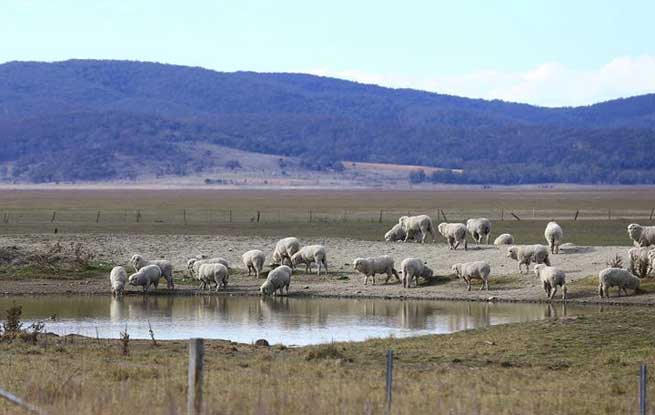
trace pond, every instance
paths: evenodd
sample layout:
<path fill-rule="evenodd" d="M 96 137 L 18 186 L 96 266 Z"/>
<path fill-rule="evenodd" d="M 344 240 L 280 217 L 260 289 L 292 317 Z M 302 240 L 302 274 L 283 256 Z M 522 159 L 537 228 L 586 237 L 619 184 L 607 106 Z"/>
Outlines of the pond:
<path fill-rule="evenodd" d="M 117 338 L 126 327 L 131 339 L 149 338 L 149 324 L 158 339 L 187 339 L 193 337 L 212 339 L 226 339 L 238 342 L 249 343 L 264 337 L 272 344 L 302 345 L 342 341 L 355 341 L 393 336 L 398 337 L 448 333 L 500 324 L 540 320 L 546 318 L 596 313 L 599 308 L 567 305 L 488 303 L 416 300 L 303 298 L 263 298 L 251 296 L 129 296 L 118 300 L 107 296 L 21 296 L 17 297 L 0 297 L 0 316 L 5 317 L 5 310 L 15 303 L 23 308 L 22 318 L 26 323 L 44 321 L 45 330 L 59 335 L 72 334 L 104 338 Z"/>

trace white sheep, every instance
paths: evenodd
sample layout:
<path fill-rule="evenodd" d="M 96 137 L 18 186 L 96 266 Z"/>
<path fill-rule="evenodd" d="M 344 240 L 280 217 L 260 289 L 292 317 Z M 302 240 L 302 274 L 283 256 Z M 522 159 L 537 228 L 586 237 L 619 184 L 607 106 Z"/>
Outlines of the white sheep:
<path fill-rule="evenodd" d="M 127 274 L 125 269 L 121 266 L 113 267 L 110 273 L 110 280 L 112 291 L 112 296 L 119 296 L 123 294 L 125 286 L 127 279 Z"/>
<path fill-rule="evenodd" d="M 255 272 L 257 278 L 259 278 L 265 262 L 265 254 L 260 250 L 255 249 L 245 252 L 242 256 L 242 260 L 244 265 L 248 270 L 248 276 L 250 276 L 251 272 Z"/>
<path fill-rule="evenodd" d="M 221 264 L 229 270 L 230 268 L 229 264 L 227 260 L 221 257 L 217 257 L 213 258 L 205 259 L 201 260 L 197 260 L 192 264 L 191 273 L 192 277 L 197 279 L 197 275 L 199 271 L 200 266 L 206 264 Z"/>
<path fill-rule="evenodd" d="M 320 277 L 320 272 L 322 265 L 325 269 L 325 273 L 329 272 L 326 260 L 326 248 L 322 245 L 310 245 L 302 248 L 297 252 L 291 256 L 291 263 L 294 268 L 301 263 L 305 264 L 307 273 L 311 272 L 311 267 L 312 263 L 316 263 L 318 267 L 317 273 Z"/>
<path fill-rule="evenodd" d="M 128 279 L 130 285 L 135 286 L 142 286 L 144 293 L 147 292 L 150 286 L 153 285 L 157 288 L 159 281 L 162 275 L 159 265 L 151 264 L 141 268 L 135 273 L 131 275 Z"/>
<path fill-rule="evenodd" d="M 539 264 L 543 263 L 549 266 L 551 265 L 547 247 L 537 244 L 538 245 L 518 246 L 510 246 L 508 249 L 507 257 L 518 261 L 519 273 L 522 273 L 521 265 L 525 265 L 527 274 L 529 271 L 529 265 L 533 262 Z"/>
<path fill-rule="evenodd" d="M 482 285 L 479 290 L 485 289 L 488 290 L 488 280 L 491 270 L 490 264 L 485 261 L 472 261 L 474 262 L 460 263 L 453 264 L 451 268 L 453 272 L 455 272 L 458 278 L 462 278 L 465 282 L 467 286 L 467 291 L 471 291 L 471 280 L 476 279 L 482 280 Z"/>
<path fill-rule="evenodd" d="M 375 285 L 375 274 L 386 274 L 387 276 L 385 283 L 386 285 L 393 274 L 399 281 L 400 279 L 399 275 L 394 268 L 394 260 L 391 256 L 383 255 L 383 256 L 363 258 L 356 258 L 353 262 L 353 268 L 364 275 L 364 285 L 367 285 L 368 278 L 372 276 L 373 285 Z"/>
<path fill-rule="evenodd" d="M 385 235 L 384 238 L 386 242 L 389 242 L 404 241 L 407 234 L 400 223 L 397 223 L 399 224 L 395 224 Z"/>
<path fill-rule="evenodd" d="M 464 245 L 464 249 L 467 250 L 467 240 L 466 238 L 468 231 L 466 227 L 463 223 L 444 223 L 446 222 L 438 224 L 438 230 L 441 235 L 447 240 L 450 249 L 456 249 L 462 242 Z"/>
<path fill-rule="evenodd" d="M 482 243 L 482 239 L 484 238 L 486 244 L 489 244 L 489 240 L 491 235 L 492 224 L 490 220 L 486 218 L 473 218 L 467 220 L 466 225 L 467 229 L 469 233 L 472 237 L 478 244 Z"/>
<path fill-rule="evenodd" d="M 130 262 L 136 271 L 148 265 L 156 265 L 160 267 L 161 272 L 162 276 L 166 279 L 167 283 L 167 288 L 172 289 L 174 288 L 173 273 L 173 267 L 170 261 L 164 260 L 155 260 L 147 261 L 143 256 L 139 255 L 133 255 Z"/>
<path fill-rule="evenodd" d="M 558 286 L 562 286 L 562 299 L 565 300 L 567 295 L 566 280 L 565 272 L 555 267 L 548 266 L 544 264 L 537 264 L 534 268 L 535 273 L 542 283 L 546 296 L 551 300 L 557 292 Z"/>
<path fill-rule="evenodd" d="M 643 247 L 646 246 L 655 245 L 655 226 L 643 226 L 634 223 L 627 226 L 627 230 L 629 237 L 632 239 L 635 246 L 639 246 Z"/>
<path fill-rule="evenodd" d="M 609 298 L 609 288 L 616 286 L 618 289 L 618 295 L 621 296 L 621 289 L 627 295 L 627 288 L 635 290 L 635 295 L 640 287 L 640 279 L 624 269 L 620 268 L 607 268 L 599 272 L 599 285 L 598 290 L 600 298 L 606 297 Z"/>
<path fill-rule="evenodd" d="M 550 248 L 552 254 L 559 254 L 559 248 L 561 244 L 563 236 L 563 231 L 560 225 L 553 221 L 552 221 L 547 224 L 545 229 L 544 234 L 546 240 Z"/>
<path fill-rule="evenodd" d="M 261 294 L 269 296 L 275 294 L 278 289 L 281 296 L 283 293 L 283 289 L 286 288 L 286 292 L 288 296 L 288 292 L 292 274 L 292 270 L 289 266 L 283 265 L 272 270 L 268 275 L 266 280 L 260 288 Z"/>
<path fill-rule="evenodd" d="M 399 222 L 406 234 L 404 241 L 406 242 L 411 235 L 421 234 L 421 243 L 424 243 L 428 233 L 430 233 L 433 241 L 435 240 L 435 234 L 432 219 L 427 215 L 419 215 L 415 216 L 403 216 L 399 218 Z"/>
<path fill-rule="evenodd" d="M 631 273 L 638 276 L 642 278 L 646 277 L 650 272 L 652 264 L 652 260 L 653 256 L 652 252 L 649 247 L 634 247 L 628 250 L 628 256 L 629 260 L 628 269 Z"/>
<path fill-rule="evenodd" d="M 514 243 L 514 239 L 512 235 L 507 233 L 506 233 L 499 235 L 494 241 L 494 245 L 513 245 Z"/>
<path fill-rule="evenodd" d="M 216 291 L 218 292 L 221 287 L 226 291 L 229 278 L 228 268 L 224 264 L 218 263 L 207 263 L 199 266 L 197 278 L 201 282 L 200 289 L 211 288 L 211 284 L 212 282 L 216 284 Z"/>
<path fill-rule="evenodd" d="M 289 264 L 291 264 L 291 258 L 295 253 L 299 251 L 300 247 L 300 243 L 298 239 L 294 237 L 288 237 L 282 239 L 277 242 L 271 257 L 272 264 L 285 264 L 285 260 Z"/>
<path fill-rule="evenodd" d="M 433 274 L 432 269 L 427 266 L 424 262 L 417 258 L 406 258 L 401 262 L 402 282 L 404 288 L 410 288 L 412 279 L 415 279 L 415 286 L 418 286 L 418 277 L 421 277 L 427 280 L 432 278 Z"/>

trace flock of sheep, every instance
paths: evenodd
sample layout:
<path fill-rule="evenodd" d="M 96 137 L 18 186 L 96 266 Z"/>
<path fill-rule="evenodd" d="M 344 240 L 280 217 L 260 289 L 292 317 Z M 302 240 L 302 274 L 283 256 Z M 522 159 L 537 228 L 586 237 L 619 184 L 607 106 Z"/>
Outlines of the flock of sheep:
<path fill-rule="evenodd" d="M 515 246 L 513 235 L 503 234 L 495 239 L 494 246 L 507 245 L 507 257 L 518 262 L 519 273 L 528 272 L 531 264 L 535 263 L 533 271 L 542 284 L 547 297 L 551 300 L 561 286 L 562 298 L 566 299 L 567 292 L 565 271 L 551 265 L 550 255 L 559 254 L 564 232 L 560 225 L 551 220 L 546 227 L 544 234 L 548 246 L 538 244 L 534 245 Z M 456 250 L 461 244 L 467 250 L 469 237 L 479 244 L 484 243 L 489 244 L 492 222 L 486 218 L 469 219 L 466 223 L 441 223 L 435 228 L 430 217 L 426 215 L 402 216 L 396 225 L 384 235 L 387 242 L 414 240 L 425 244 L 428 234 L 435 240 L 437 231 L 445 238 L 450 249 Z M 615 265 L 600 271 L 598 291 L 601 298 L 609 295 L 608 288 L 618 287 L 618 296 L 622 291 L 627 295 L 627 289 L 639 290 L 640 278 L 649 274 L 655 263 L 655 236 L 655 227 L 630 224 L 627 231 L 636 246 L 628 251 L 630 262 L 627 270 Z M 298 238 L 288 237 L 278 241 L 271 255 L 271 270 L 259 291 L 264 295 L 288 292 L 293 271 L 300 265 L 304 263 L 306 272 L 311 272 L 314 263 L 319 277 L 322 269 L 327 273 L 327 251 L 324 245 L 310 245 L 302 247 Z M 426 262 L 418 258 L 405 258 L 400 265 L 400 273 L 395 268 L 395 261 L 390 255 L 354 259 L 353 268 L 364 276 L 364 285 L 371 278 L 374 285 L 376 273 L 386 275 L 385 284 L 394 276 L 405 289 L 418 284 L 418 278 L 429 279 L 433 277 L 433 272 Z M 165 278 L 169 290 L 174 288 L 172 264 L 166 260 L 147 260 L 140 255 L 134 255 L 129 262 L 136 272 L 128 277 L 124 267 L 114 267 L 109 275 L 113 295 L 122 295 L 126 285 L 139 286 L 146 292 L 153 286 L 157 288 L 161 277 Z M 208 258 L 204 255 L 188 259 L 187 270 L 190 276 L 199 281 L 201 289 L 206 289 L 215 284 L 215 291 L 227 289 L 231 267 L 224 258 Z M 490 265 L 486 260 L 452 264 L 451 271 L 466 283 L 466 289 L 470 291 L 472 280 L 481 280 L 481 289 L 489 289 Z M 266 257 L 263 251 L 255 249 L 244 253 L 241 258 L 249 276 L 253 274 L 258 278 L 264 269 Z"/>

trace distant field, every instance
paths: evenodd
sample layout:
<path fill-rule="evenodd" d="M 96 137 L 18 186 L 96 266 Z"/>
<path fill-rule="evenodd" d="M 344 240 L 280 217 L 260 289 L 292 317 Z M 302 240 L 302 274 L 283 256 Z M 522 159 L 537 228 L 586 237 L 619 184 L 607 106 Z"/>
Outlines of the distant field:
<path fill-rule="evenodd" d="M 462 221 L 470 217 L 486 216 L 494 221 L 494 235 L 508 231 L 523 239 L 540 239 L 545 222 L 556 218 L 565 228 L 568 239 L 580 244 L 626 244 L 625 227 L 630 222 L 648 223 L 655 203 L 655 189 L 631 189 L 595 190 L 583 188 L 562 190 L 480 190 L 400 191 L 366 190 L 354 191 L 281 189 L 277 190 L 150 190 L 128 189 L 92 190 L 0 190 L 0 232 L 19 233 L 50 233 L 56 228 L 61 232 L 119 232 L 253 235 L 272 236 L 286 234 L 305 236 L 347 237 L 368 240 L 379 240 L 400 215 L 425 213 L 432 216 L 435 222 L 444 220 L 443 213 L 449 221 Z M 579 220 L 573 221 L 577 210 Z"/>
<path fill-rule="evenodd" d="M 343 161 L 342 163 L 347 170 L 359 170 L 388 171 L 405 172 L 407 173 L 418 170 L 422 170 L 427 174 L 435 172 L 440 172 L 449 170 L 460 173 L 463 171 L 459 169 L 449 169 L 416 165 L 393 164 L 387 163 L 373 163 L 363 162 Z"/>

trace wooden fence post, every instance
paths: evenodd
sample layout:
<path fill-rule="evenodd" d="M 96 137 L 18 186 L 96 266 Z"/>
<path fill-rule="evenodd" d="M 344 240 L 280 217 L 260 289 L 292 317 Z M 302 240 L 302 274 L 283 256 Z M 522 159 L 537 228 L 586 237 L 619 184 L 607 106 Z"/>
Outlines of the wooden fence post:
<path fill-rule="evenodd" d="M 504 208 L 501 208 L 501 221 L 504 221 Z"/>
<path fill-rule="evenodd" d="M 203 380 L 203 371 L 204 349 L 203 339 L 199 338 L 194 338 L 189 340 L 189 359 L 188 374 L 187 409 L 188 415 L 200 415 L 202 412 L 202 406 L 203 398 L 202 394 Z"/>
<path fill-rule="evenodd" d="M 611 209 L 612 208 L 608 209 L 608 220 L 611 220 Z"/>
<path fill-rule="evenodd" d="M 187 223 L 187 218 L 186 209 L 184 209 L 183 212 L 183 218 L 184 224 L 186 227 Z"/>
<path fill-rule="evenodd" d="M 49 222 L 53 223 L 56 219 L 56 211 L 53 211 L 52 214 L 51 221 Z"/>
<path fill-rule="evenodd" d="M 229 223 L 232 223 L 232 209 L 230 209 L 229 212 Z"/>
<path fill-rule="evenodd" d="M 579 215 L 579 209 L 578 211 L 577 209 L 574 217 L 574 221 L 577 221 L 577 219 Z"/>
<path fill-rule="evenodd" d="M 444 222 L 448 222 L 447 216 L 446 215 L 444 211 L 443 210 L 439 210 L 441 211 L 441 216 L 443 217 L 444 221 Z"/>
<path fill-rule="evenodd" d="M 654 213 L 655 213 L 655 208 L 651 209 L 649 220 L 650 221 L 652 221 Z"/>
<path fill-rule="evenodd" d="M 96 219 L 96 223 L 99 223 L 100 219 L 101 212 L 99 210 L 97 213 Z"/>
<path fill-rule="evenodd" d="M 260 211 L 257 211 L 257 217 L 256 222 L 259 223 L 260 221 L 260 215 L 261 215 Z"/>
<path fill-rule="evenodd" d="M 312 223 L 313 218 L 312 217 L 312 211 L 313 210 L 309 209 L 309 223 Z"/>
<path fill-rule="evenodd" d="M 516 213 L 510 212 L 511 215 L 518 221 L 522 220 L 520 218 L 520 217 L 515 214 Z"/>
<path fill-rule="evenodd" d="M 392 396 L 393 374 L 393 350 L 387 350 L 386 361 L 386 406 L 387 404 L 386 410 L 387 414 L 391 414 Z"/>
<path fill-rule="evenodd" d="M 640 365 L 639 390 L 639 411 L 640 415 L 647 415 L 647 367 L 644 363 Z"/>
<path fill-rule="evenodd" d="M 382 223 L 383 210 L 381 209 L 380 208 L 378 223 Z"/>

